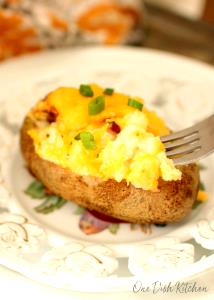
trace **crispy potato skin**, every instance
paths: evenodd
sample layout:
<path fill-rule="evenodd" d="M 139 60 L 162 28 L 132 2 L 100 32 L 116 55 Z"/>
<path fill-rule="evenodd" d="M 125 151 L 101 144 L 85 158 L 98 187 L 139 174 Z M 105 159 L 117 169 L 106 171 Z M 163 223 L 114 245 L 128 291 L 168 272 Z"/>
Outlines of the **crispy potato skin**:
<path fill-rule="evenodd" d="M 45 186 L 53 193 L 62 197 L 67 200 L 76 202 L 78 204 L 89 209 L 98 211 L 116 218 L 130 222 L 137 223 L 165 223 L 176 222 L 184 218 L 191 210 L 193 204 L 197 196 L 199 181 L 199 174 L 197 164 L 192 164 L 180 167 L 182 174 L 182 181 L 174 181 L 168 182 L 161 180 L 159 182 L 159 192 L 146 191 L 140 188 L 136 188 L 132 185 L 127 185 L 125 180 L 119 183 L 114 180 L 104 181 L 98 178 L 87 176 L 82 176 L 75 174 L 69 170 L 41 158 L 35 152 L 33 141 L 28 134 L 28 130 L 37 126 L 35 122 L 28 115 L 24 121 L 21 131 L 21 149 L 28 168 L 34 176 L 44 183 Z"/>

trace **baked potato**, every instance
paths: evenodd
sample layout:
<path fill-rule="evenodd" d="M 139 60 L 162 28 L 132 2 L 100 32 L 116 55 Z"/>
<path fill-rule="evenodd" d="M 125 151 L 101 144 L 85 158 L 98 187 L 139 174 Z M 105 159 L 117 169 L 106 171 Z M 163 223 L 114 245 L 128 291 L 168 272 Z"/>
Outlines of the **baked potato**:
<path fill-rule="evenodd" d="M 21 135 L 20 139 L 21 149 L 29 171 L 39 180 L 54 194 L 58 195 L 69 201 L 73 201 L 78 204 L 91 210 L 95 210 L 106 215 L 122 220 L 133 223 L 168 223 L 180 221 L 190 212 L 193 204 L 197 197 L 199 182 L 199 172 L 196 164 L 181 166 L 177 169 L 181 174 L 181 179 L 175 180 L 165 180 L 159 175 L 158 177 L 157 188 L 146 189 L 135 185 L 133 182 L 129 182 L 125 179 L 105 178 L 88 174 L 82 174 L 74 171 L 70 168 L 47 158 L 37 150 L 33 131 L 46 128 L 56 122 L 59 115 L 59 110 L 53 104 L 49 105 L 47 110 L 46 103 L 58 95 L 51 93 L 44 99 L 37 104 L 27 115 L 24 120 L 21 130 Z M 75 134 L 74 142 L 81 143 Z M 61 97 L 64 92 L 62 89 L 56 93 L 60 93 Z M 95 121 L 98 121 L 97 116 L 95 116 Z M 80 130 L 74 129 L 76 133 Z M 94 91 L 97 86 L 93 86 Z M 162 128 L 160 123 L 158 128 Z M 104 122 L 107 119 L 105 115 Z M 137 109 L 133 107 L 129 109 Z M 115 136 L 115 131 L 112 136 Z"/>

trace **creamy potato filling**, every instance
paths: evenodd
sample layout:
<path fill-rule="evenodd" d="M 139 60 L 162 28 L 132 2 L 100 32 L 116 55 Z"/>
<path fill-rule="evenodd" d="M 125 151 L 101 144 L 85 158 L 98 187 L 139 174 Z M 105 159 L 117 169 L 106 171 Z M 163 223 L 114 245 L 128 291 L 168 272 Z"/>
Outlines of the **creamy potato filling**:
<path fill-rule="evenodd" d="M 39 128 L 33 129 L 28 132 L 34 141 L 35 149 L 38 155 L 44 159 L 51 161 L 80 175 L 93 176 L 101 178 L 104 180 L 113 179 L 119 182 L 125 180 L 138 188 L 142 188 L 146 190 L 158 190 L 158 182 L 159 178 L 168 181 L 177 180 L 181 180 L 181 172 L 174 166 L 172 161 L 166 157 L 164 146 L 160 140 L 160 136 L 169 133 L 169 131 L 162 119 L 157 116 L 155 112 L 151 112 L 145 108 L 143 100 L 138 97 L 131 97 L 116 92 L 112 89 L 105 89 L 93 84 L 91 85 L 83 85 L 79 88 L 60 88 L 50 93 L 44 101 L 40 101 L 30 113 L 33 117 L 46 114 L 47 121 L 47 125 Z"/>

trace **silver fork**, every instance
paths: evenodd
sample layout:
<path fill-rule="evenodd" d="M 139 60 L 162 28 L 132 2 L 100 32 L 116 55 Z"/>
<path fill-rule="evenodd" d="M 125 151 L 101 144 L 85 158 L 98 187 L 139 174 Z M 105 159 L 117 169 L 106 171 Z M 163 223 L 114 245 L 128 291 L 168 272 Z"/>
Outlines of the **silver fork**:
<path fill-rule="evenodd" d="M 191 163 L 199 160 L 205 157 L 214 152 L 214 115 L 211 116 L 195 125 L 183 130 L 161 137 L 161 140 L 164 144 L 166 151 L 166 155 L 173 160 L 175 165 L 182 165 Z"/>

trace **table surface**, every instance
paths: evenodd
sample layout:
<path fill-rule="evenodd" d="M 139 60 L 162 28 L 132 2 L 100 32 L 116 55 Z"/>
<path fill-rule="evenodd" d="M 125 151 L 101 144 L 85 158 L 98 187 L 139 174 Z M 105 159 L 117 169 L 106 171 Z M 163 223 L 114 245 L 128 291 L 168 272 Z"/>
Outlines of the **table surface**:
<path fill-rule="evenodd" d="M 163 8 L 158 7 L 148 3 L 146 3 L 145 8 L 145 23 L 147 27 L 147 32 L 144 44 L 146 47 L 168 51 L 194 58 L 208 63 L 214 65 L 214 23 L 207 23 L 203 21 L 196 21 L 177 15 L 174 13 Z"/>

